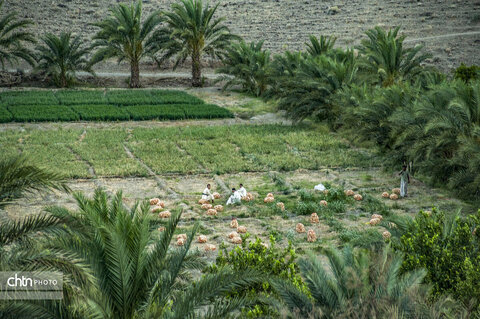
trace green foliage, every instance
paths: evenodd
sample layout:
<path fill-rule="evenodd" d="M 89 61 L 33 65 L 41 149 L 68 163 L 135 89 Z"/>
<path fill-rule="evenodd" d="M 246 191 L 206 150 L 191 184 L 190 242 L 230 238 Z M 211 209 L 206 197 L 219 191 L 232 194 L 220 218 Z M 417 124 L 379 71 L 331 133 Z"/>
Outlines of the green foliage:
<path fill-rule="evenodd" d="M 53 121 L 74 121 L 79 120 L 79 115 L 71 110 L 68 106 L 58 105 L 14 105 L 8 106 L 9 111 L 13 114 L 13 120 L 19 122 L 30 122 Z"/>
<path fill-rule="evenodd" d="M 129 113 L 123 108 L 111 105 L 72 105 L 71 108 L 74 111 L 79 114 L 81 120 L 90 121 L 108 121 L 127 120 L 131 119 Z"/>
<path fill-rule="evenodd" d="M 241 247 L 236 247 L 232 250 L 228 252 L 226 248 L 220 251 L 215 263 L 208 268 L 207 271 L 215 273 L 226 267 L 230 267 L 236 272 L 253 269 L 263 274 L 268 278 L 280 278 L 287 281 L 301 291 L 308 294 L 308 291 L 304 282 L 298 273 L 298 267 L 296 263 L 296 253 L 290 241 L 287 248 L 282 249 L 276 248 L 275 244 L 276 240 L 271 234 L 270 239 L 270 244 L 267 248 L 258 237 L 255 241 L 248 241 L 248 233 L 243 239 Z M 249 296 L 264 295 L 268 296 L 272 294 L 272 288 L 268 279 L 260 283 L 241 289 L 237 289 L 230 291 L 230 296 L 234 297 L 239 296 Z M 265 306 L 259 307 L 258 306 L 248 312 L 251 317 L 263 315 L 267 315 L 269 310 Z"/>
<path fill-rule="evenodd" d="M 373 248 L 377 250 L 384 247 L 385 241 L 381 234 L 378 230 L 373 228 L 371 228 L 362 231 L 358 230 L 346 230 L 340 233 L 339 237 L 341 241 L 354 247 L 358 247 L 362 248 L 369 249 Z"/>
<path fill-rule="evenodd" d="M 222 76 L 218 81 L 226 81 L 223 87 L 223 91 L 235 85 L 241 85 L 243 91 L 256 96 L 261 96 L 266 90 L 268 82 L 268 70 L 270 63 L 270 52 L 267 50 L 262 50 L 263 41 L 256 43 L 252 42 L 248 44 L 243 41 L 233 44 L 229 47 L 225 56 L 222 60 L 223 64 L 220 68 L 216 69 L 217 73 L 225 74 L 228 76 Z"/>
<path fill-rule="evenodd" d="M 107 103 L 105 96 L 105 91 L 97 90 L 60 90 L 55 92 L 55 96 L 58 100 L 60 104 L 67 105 L 74 105 L 79 104 L 84 105 L 93 104 L 102 105 Z"/>
<path fill-rule="evenodd" d="M 3 69 L 5 69 L 7 63 L 14 64 L 20 60 L 24 60 L 32 66 L 34 66 L 35 62 L 34 56 L 31 50 L 27 49 L 26 45 L 35 43 L 35 39 L 33 34 L 26 29 L 34 23 L 30 20 L 24 19 L 18 19 L 18 14 L 15 12 L 8 12 L 0 17 L 0 63 Z M 3 11 L 4 0 L 0 0 L 0 11 Z"/>
<path fill-rule="evenodd" d="M 154 58 L 154 56 L 159 50 L 163 42 L 162 37 L 157 28 L 161 22 L 161 18 L 158 11 L 153 12 L 144 20 L 142 20 L 142 1 L 139 0 L 130 4 L 119 3 L 110 9 L 110 16 L 102 21 L 94 24 L 100 29 L 94 37 L 92 48 L 98 49 L 91 58 L 90 65 L 112 58 L 117 58 L 119 63 L 123 61 L 130 63 L 131 73 L 129 86 L 135 88 L 140 87 L 139 74 L 140 76 L 139 63 L 143 58 L 148 57 Z"/>
<path fill-rule="evenodd" d="M 86 57 L 90 50 L 82 44 L 80 36 L 73 38 L 69 32 L 62 32 L 59 37 L 52 34 L 47 34 L 42 38 L 43 44 L 37 47 L 37 63 L 36 70 L 52 80 L 58 87 L 67 87 L 73 84 L 76 80 L 75 71 L 82 71 L 93 72 L 88 64 Z"/>
<path fill-rule="evenodd" d="M 159 105 L 164 104 L 204 104 L 202 100 L 182 91 L 164 90 L 109 90 L 106 95 L 109 103 L 117 105 L 144 105 L 155 104 Z"/>
<path fill-rule="evenodd" d="M 476 65 L 469 66 L 469 67 L 464 64 L 464 63 L 460 63 L 462 64 L 456 69 L 454 73 L 454 77 L 455 79 L 459 79 L 467 83 L 471 81 L 479 80 L 480 78 L 480 67 Z"/>
<path fill-rule="evenodd" d="M 0 123 L 4 123 L 12 121 L 13 117 L 11 113 L 4 107 L 1 107 L 0 105 Z"/>
<path fill-rule="evenodd" d="M 0 93 L 0 100 L 3 105 L 13 105 L 11 106 L 20 105 L 57 105 L 58 101 L 52 91 L 48 90 L 49 91 L 9 91 Z"/>
<path fill-rule="evenodd" d="M 306 52 L 312 56 L 316 56 L 326 54 L 333 49 L 334 44 L 335 46 L 336 38 L 332 36 L 326 36 L 322 35 L 318 38 L 312 35 L 309 36 L 310 43 L 306 43 L 307 48 Z"/>
<path fill-rule="evenodd" d="M 232 40 L 236 40 L 240 38 L 232 34 L 227 26 L 222 23 L 224 18 L 213 19 L 219 4 L 212 7 L 200 0 L 182 0 L 171 5 L 171 11 L 163 12 L 165 18 L 166 26 L 159 33 L 163 35 L 162 42 L 163 40 L 162 50 L 165 52 L 159 62 L 167 59 L 176 56 L 176 61 L 173 69 L 190 57 L 192 64 L 192 86 L 201 86 L 201 67 L 202 57 L 206 55 L 215 58 L 222 58 L 225 54 Z"/>
<path fill-rule="evenodd" d="M 431 284 L 433 296 L 437 297 L 443 294 L 449 294 L 466 303 L 473 298 L 479 301 L 478 288 L 473 284 L 480 279 L 478 270 L 480 266 L 479 249 L 479 240 L 480 232 L 476 231 L 480 223 L 480 211 L 476 214 L 463 217 L 458 214 L 447 214 L 434 209 L 430 212 L 420 212 L 402 233 L 398 234 L 400 241 L 394 241 L 396 249 L 403 252 L 405 256 L 402 266 L 403 272 L 423 268 L 427 269 L 426 283 Z"/>
<path fill-rule="evenodd" d="M 130 114 L 133 120 L 149 120 L 153 119 L 164 120 L 175 120 L 184 119 L 185 115 L 183 109 L 180 105 L 131 105 L 123 108 Z"/>

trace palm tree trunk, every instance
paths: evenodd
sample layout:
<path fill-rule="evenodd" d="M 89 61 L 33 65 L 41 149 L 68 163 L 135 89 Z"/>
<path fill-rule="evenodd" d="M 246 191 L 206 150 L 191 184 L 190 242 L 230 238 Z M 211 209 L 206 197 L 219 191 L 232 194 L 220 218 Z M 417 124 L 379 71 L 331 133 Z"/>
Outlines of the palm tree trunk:
<path fill-rule="evenodd" d="M 65 71 L 61 71 L 60 76 L 60 87 L 63 88 L 67 87 L 67 85 L 68 85 Z"/>
<path fill-rule="evenodd" d="M 139 74 L 139 61 L 133 60 L 131 62 L 131 70 L 130 85 L 129 83 L 130 88 L 138 88 L 140 87 Z"/>
<path fill-rule="evenodd" d="M 201 87 L 202 83 L 201 82 L 201 67 L 200 56 L 200 52 L 196 51 L 194 51 L 192 55 L 192 86 L 195 87 Z"/>

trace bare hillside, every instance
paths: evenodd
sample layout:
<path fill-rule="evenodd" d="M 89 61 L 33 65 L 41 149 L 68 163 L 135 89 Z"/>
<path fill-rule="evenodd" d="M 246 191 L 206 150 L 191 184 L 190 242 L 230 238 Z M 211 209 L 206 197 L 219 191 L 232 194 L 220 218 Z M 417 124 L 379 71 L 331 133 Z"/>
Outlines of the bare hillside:
<path fill-rule="evenodd" d="M 407 35 L 411 45 L 422 42 L 435 58 L 429 61 L 446 71 L 458 66 L 462 62 L 480 64 L 480 0 L 429 0 L 423 1 L 401 0 L 340 0 L 336 1 L 322 0 L 221 0 L 219 7 L 218 14 L 226 17 L 226 22 L 234 32 L 249 40 L 265 40 L 265 47 L 277 52 L 302 48 L 309 34 L 336 35 L 338 46 L 351 46 L 359 43 L 364 31 L 376 25 L 388 27 L 395 26 L 402 26 L 403 33 Z M 108 9 L 121 0 L 6 0 L 6 10 L 15 10 L 23 17 L 33 19 L 36 24 L 34 30 L 39 36 L 45 32 L 58 33 L 62 30 L 70 30 L 89 39 L 96 29 L 90 24 L 108 15 Z M 143 0 L 144 7 L 148 13 L 158 9 L 167 9 L 174 0 Z M 102 69 L 111 67 L 103 64 Z"/>

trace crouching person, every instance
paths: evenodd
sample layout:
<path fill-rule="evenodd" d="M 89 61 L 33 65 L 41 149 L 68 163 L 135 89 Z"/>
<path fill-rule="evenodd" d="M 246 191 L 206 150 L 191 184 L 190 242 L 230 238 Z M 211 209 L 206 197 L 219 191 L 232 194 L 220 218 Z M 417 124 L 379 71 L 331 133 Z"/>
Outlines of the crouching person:
<path fill-rule="evenodd" d="M 241 202 L 241 196 L 239 192 L 234 188 L 232 188 L 232 194 L 229 198 L 226 204 L 227 205 L 231 205 L 236 204 Z"/>

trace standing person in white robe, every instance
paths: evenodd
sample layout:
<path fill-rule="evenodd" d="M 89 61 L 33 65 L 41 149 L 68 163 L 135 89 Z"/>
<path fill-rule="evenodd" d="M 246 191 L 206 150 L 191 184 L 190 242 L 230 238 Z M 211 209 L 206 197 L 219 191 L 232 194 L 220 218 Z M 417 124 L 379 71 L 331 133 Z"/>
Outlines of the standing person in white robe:
<path fill-rule="evenodd" d="M 246 189 L 244 188 L 243 184 L 238 185 L 240 186 L 239 190 L 238 191 L 241 197 L 241 198 L 246 197 L 247 193 Z"/>
<path fill-rule="evenodd" d="M 232 194 L 229 198 L 226 204 L 227 205 L 231 205 L 242 202 L 241 201 L 241 197 L 239 192 L 238 190 L 237 192 L 235 188 L 232 188 Z"/>
<path fill-rule="evenodd" d="M 207 184 L 206 188 L 203 190 L 202 195 L 202 199 L 205 200 L 210 201 L 210 199 L 213 204 L 214 200 L 214 197 L 211 192 L 211 185 L 209 184 Z"/>

